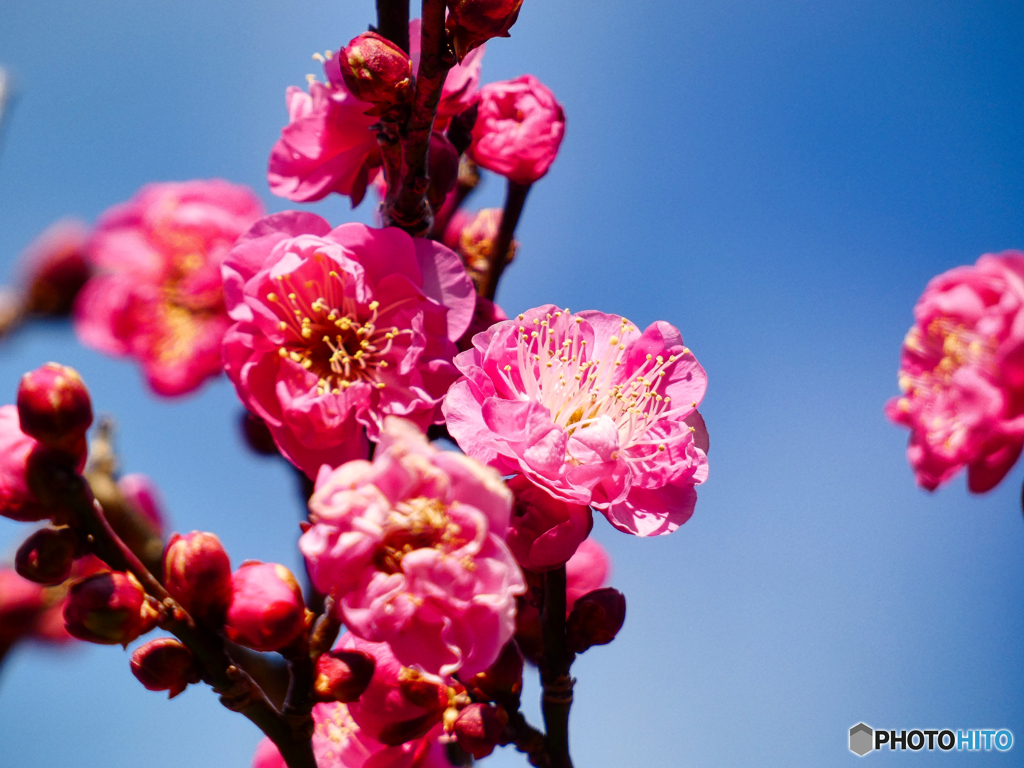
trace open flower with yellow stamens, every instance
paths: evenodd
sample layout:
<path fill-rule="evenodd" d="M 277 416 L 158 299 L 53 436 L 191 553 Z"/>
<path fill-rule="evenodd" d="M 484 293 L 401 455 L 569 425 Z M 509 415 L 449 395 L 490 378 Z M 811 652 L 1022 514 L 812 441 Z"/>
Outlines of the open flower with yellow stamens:
<path fill-rule="evenodd" d="M 113 207 L 101 216 L 86 250 L 95 273 L 78 295 L 74 311 L 75 332 L 85 345 L 111 355 L 134 357 L 140 362 L 149 387 L 162 396 L 178 396 L 196 389 L 205 379 L 221 373 L 221 341 L 231 321 L 226 314 L 220 275 L 220 264 L 239 236 L 263 214 L 262 204 L 249 188 L 215 179 L 145 185 L 130 201 Z"/>
<path fill-rule="evenodd" d="M 510 521 L 512 494 L 495 471 L 462 454 L 434 449 L 412 423 L 402 419 L 388 418 L 373 462 L 354 460 L 332 471 L 322 468 L 309 504 L 312 525 L 298 541 L 312 582 L 321 593 L 335 595 L 338 616 L 355 635 L 373 642 L 387 642 L 401 665 L 417 666 L 430 674 L 471 676 L 490 667 L 515 631 L 516 596 L 525 592 L 524 577 L 504 540 Z"/>
<path fill-rule="evenodd" d="M 224 288 L 230 316 L 236 321 L 224 338 L 224 365 L 246 407 L 265 420 L 280 451 L 312 478 L 324 463 L 332 467 L 366 455 L 365 434 L 375 441 L 386 415 L 404 416 L 423 429 L 441 421 L 440 400 L 458 375 L 453 365 L 454 343 L 469 325 L 476 304 L 473 286 L 456 254 L 436 242 L 415 238 L 396 228 L 376 229 L 352 222 L 333 229 L 324 219 L 309 213 L 285 212 L 262 219 L 240 240 L 223 265 Z"/>
<path fill-rule="evenodd" d="M 920 486 L 932 491 L 966 465 L 969 489 L 978 494 L 992 489 L 1006 474 L 1020 455 L 1024 438 L 1024 253 L 1008 251 L 981 256 L 975 265 L 954 268 L 932 279 L 914 308 L 915 324 L 907 334 L 902 348 L 899 382 L 903 394 L 889 401 L 884 409 L 890 420 L 912 429 L 907 454 Z"/>
<path fill-rule="evenodd" d="M 600 510 L 617 529 L 645 537 L 673 532 L 691 516 L 697 498 L 694 486 L 707 479 L 707 433 L 697 409 L 706 389 L 706 374 L 673 326 L 659 320 L 642 333 L 625 318 L 593 311 L 574 314 L 547 304 L 495 325 L 473 338 L 473 348 L 460 354 L 454 362 L 464 376 L 449 390 L 443 408 L 451 434 L 466 453 L 506 474 L 519 473 L 564 501 L 588 504 Z"/>

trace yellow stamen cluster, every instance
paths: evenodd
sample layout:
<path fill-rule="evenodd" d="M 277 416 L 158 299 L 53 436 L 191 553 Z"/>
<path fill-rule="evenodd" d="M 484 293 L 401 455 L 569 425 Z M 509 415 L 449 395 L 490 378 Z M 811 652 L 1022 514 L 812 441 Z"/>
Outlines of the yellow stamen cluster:
<path fill-rule="evenodd" d="M 388 573 L 401 572 L 401 562 L 405 555 L 417 549 L 434 548 L 446 553 L 457 546 L 461 528 L 450 519 L 446 506 L 440 500 L 426 497 L 418 497 L 398 503 L 390 513 L 384 526 L 384 535 L 375 555 L 375 563 L 378 569 Z"/>

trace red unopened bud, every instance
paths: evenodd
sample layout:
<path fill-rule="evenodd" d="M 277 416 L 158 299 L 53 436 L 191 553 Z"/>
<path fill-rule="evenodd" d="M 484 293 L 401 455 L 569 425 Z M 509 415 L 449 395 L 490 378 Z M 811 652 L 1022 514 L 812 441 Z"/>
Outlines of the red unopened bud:
<path fill-rule="evenodd" d="M 276 445 L 265 421 L 257 415 L 246 410 L 241 413 L 240 423 L 244 438 L 249 448 L 257 454 L 266 456 L 279 455 L 279 450 Z"/>
<path fill-rule="evenodd" d="M 126 645 L 141 635 L 153 629 L 162 618 L 162 614 L 154 600 L 146 595 L 138 581 L 132 574 L 119 572 L 101 572 L 93 575 L 73 585 L 70 590 L 64 610 L 65 626 L 69 634 L 82 640 L 100 644 L 117 644 Z"/>
<path fill-rule="evenodd" d="M 509 30 L 517 20 L 523 0 L 447 0 L 449 13 L 446 26 L 452 37 L 452 41 L 457 55 L 460 61 L 472 50 L 495 37 L 509 37 Z"/>
<path fill-rule="evenodd" d="M 72 368 L 51 362 L 23 375 L 18 389 L 17 404 L 21 431 L 50 447 L 79 455 L 82 449 L 84 436 L 93 419 L 91 401 L 87 388 L 78 373 Z"/>
<path fill-rule="evenodd" d="M 60 584 L 69 577 L 79 548 L 79 540 L 77 534 L 71 529 L 66 527 L 56 528 L 47 527 L 39 530 L 28 537 L 18 550 L 15 559 L 15 566 L 18 573 L 25 578 L 40 584 L 51 585 Z"/>
<path fill-rule="evenodd" d="M 188 648 L 173 638 L 164 637 L 149 641 L 135 650 L 131 656 L 130 663 L 132 672 L 144 687 L 152 691 L 169 691 L 169 698 L 173 698 L 185 690 L 188 685 L 200 682 L 200 677 L 193 661 L 193 655 Z"/>
<path fill-rule="evenodd" d="M 394 108 L 408 103 L 412 95 L 412 67 L 410 57 L 399 46 L 375 32 L 367 32 L 356 37 L 339 52 L 341 74 L 347 88 L 358 99 L 375 105 L 367 114 L 381 115 Z"/>
<path fill-rule="evenodd" d="M 232 576 L 232 596 L 225 623 L 224 631 L 231 641 L 258 651 L 276 651 L 287 645 L 306 629 L 307 619 L 301 589 L 291 572 L 283 565 L 251 561 L 242 565 Z"/>
<path fill-rule="evenodd" d="M 454 725 L 454 734 L 460 747 L 477 759 L 489 756 L 498 743 L 505 726 L 496 709 L 486 704 L 475 703 L 463 708 Z"/>
<path fill-rule="evenodd" d="M 337 701 L 346 703 L 357 701 L 372 679 L 376 665 L 374 657 L 366 652 L 338 649 L 322 654 L 318 659 L 316 665 L 316 675 L 313 688 L 318 701 Z"/>
<path fill-rule="evenodd" d="M 503 648 L 498 658 L 490 668 L 476 675 L 467 682 L 467 687 L 476 691 L 480 694 L 493 701 L 509 696 L 519 697 L 522 686 L 522 677 L 524 665 L 524 657 L 515 640 L 510 640 Z"/>
<path fill-rule="evenodd" d="M 168 592 L 196 621 L 213 626 L 222 624 L 232 597 L 232 578 L 230 560 L 218 537 L 211 533 L 194 531 L 184 536 L 174 534 L 169 541 L 164 552 L 164 583 Z"/>
<path fill-rule="evenodd" d="M 65 316 L 70 314 L 76 296 L 91 274 L 91 269 L 85 255 L 85 249 L 89 234 L 87 224 L 74 219 L 62 219 L 49 227 L 30 244 L 22 256 L 25 283 L 27 290 L 27 309 L 32 312 L 48 316 Z"/>
<path fill-rule="evenodd" d="M 611 587 L 594 590 L 577 599 L 566 623 L 567 641 L 570 650 L 580 653 L 595 645 L 603 645 L 612 641 L 624 623 L 626 608 L 625 596 Z"/>

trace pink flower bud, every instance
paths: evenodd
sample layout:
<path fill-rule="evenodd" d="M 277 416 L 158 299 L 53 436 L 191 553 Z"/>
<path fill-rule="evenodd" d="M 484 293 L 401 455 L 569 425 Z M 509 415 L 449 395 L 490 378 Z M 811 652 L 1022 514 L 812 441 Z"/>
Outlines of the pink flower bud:
<path fill-rule="evenodd" d="M 196 621 L 213 626 L 220 626 L 232 600 L 232 578 L 230 560 L 218 537 L 211 533 L 194 531 L 184 536 L 173 534 L 164 551 L 164 583 L 168 592 Z"/>
<path fill-rule="evenodd" d="M 527 570 L 544 571 L 557 567 L 568 561 L 576 551 L 581 542 L 587 538 L 593 526 L 593 516 L 588 506 L 568 503 L 553 497 L 547 492 L 530 482 L 525 475 L 517 475 L 507 483 L 515 495 L 512 517 L 506 541 L 521 566 Z"/>
<path fill-rule="evenodd" d="M 73 219 L 62 219 L 49 227 L 31 243 L 22 255 L 22 260 L 27 296 L 27 309 L 32 312 L 48 316 L 66 316 L 70 314 L 75 298 L 91 274 L 91 268 L 85 257 L 85 248 L 89 235 L 86 223 Z"/>
<path fill-rule="evenodd" d="M 530 74 L 512 80 L 492 83 L 481 89 L 478 116 L 473 129 L 473 143 L 468 153 L 480 166 L 506 177 L 511 181 L 521 184 L 530 184 L 544 176 L 557 154 L 565 129 L 565 119 L 563 110 L 551 91 Z"/>
<path fill-rule="evenodd" d="M 495 702 L 500 698 L 511 696 L 518 698 L 522 688 L 522 677 L 524 665 L 524 657 L 515 640 L 511 640 L 507 643 L 496 661 L 489 669 L 477 674 L 467 682 L 467 687 Z"/>
<path fill-rule="evenodd" d="M 348 703 L 358 700 L 369 684 L 375 671 L 375 659 L 370 653 L 354 650 L 338 650 L 328 651 L 320 656 L 316 663 L 316 675 L 313 687 L 318 701 L 336 701 Z"/>
<path fill-rule="evenodd" d="M 595 645 L 603 645 L 611 642 L 621 628 L 625 619 L 626 605 L 624 594 L 609 587 L 592 591 L 577 599 L 566 623 L 567 642 L 570 650 L 580 653 Z"/>
<path fill-rule="evenodd" d="M 91 401 L 87 388 L 78 373 L 72 368 L 51 362 L 23 375 L 19 387 L 17 401 L 20 427 L 23 432 L 50 447 L 78 454 L 82 440 L 93 419 Z"/>
<path fill-rule="evenodd" d="M 463 708 L 454 724 L 454 734 L 460 746 L 475 758 L 480 759 L 491 754 L 498 743 L 505 726 L 494 707 L 480 703 L 475 703 Z"/>
<path fill-rule="evenodd" d="M 283 565 L 250 561 L 242 565 L 232 576 L 232 594 L 224 629 L 227 636 L 234 642 L 258 651 L 276 651 L 287 645 L 307 627 L 305 606 L 299 585 L 290 571 Z"/>
<path fill-rule="evenodd" d="M 99 644 L 120 644 L 125 646 L 141 635 L 153 629 L 162 618 L 161 612 L 153 599 L 147 596 L 139 582 L 131 573 L 109 572 L 96 573 L 73 585 L 70 590 L 64 610 L 65 627 L 70 634 L 79 639 Z"/>
<path fill-rule="evenodd" d="M 173 638 L 163 637 L 148 642 L 136 649 L 131 656 L 130 663 L 132 673 L 146 689 L 153 691 L 169 691 L 169 698 L 173 698 L 185 690 L 189 684 L 198 683 L 201 679 L 195 666 L 192 653 L 188 648 Z"/>
<path fill-rule="evenodd" d="M 71 572 L 79 546 L 78 535 L 70 528 L 65 527 L 57 528 L 48 527 L 39 530 L 30 535 L 16 552 L 15 565 L 17 572 L 23 577 L 39 584 L 52 585 L 60 584 L 68 578 Z"/>
<path fill-rule="evenodd" d="M 410 57 L 399 46 L 375 32 L 366 32 L 356 37 L 338 53 L 341 75 L 347 88 L 357 99 L 375 105 L 367 114 L 381 115 L 390 110 L 408 103 L 412 96 L 412 69 Z"/>
<path fill-rule="evenodd" d="M 446 26 L 452 36 L 453 44 L 460 62 L 470 51 L 495 37 L 509 37 L 509 30 L 517 20 L 523 0 L 448 0 L 449 15 Z"/>

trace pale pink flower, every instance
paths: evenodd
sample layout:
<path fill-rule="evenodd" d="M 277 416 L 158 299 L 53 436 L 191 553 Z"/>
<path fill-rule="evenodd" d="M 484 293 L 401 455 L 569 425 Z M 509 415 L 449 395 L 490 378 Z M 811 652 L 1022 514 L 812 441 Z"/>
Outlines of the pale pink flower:
<path fill-rule="evenodd" d="M 627 319 L 590 310 L 576 315 L 548 304 L 497 324 L 473 339 L 473 348 L 456 357 L 456 365 L 464 375 L 448 392 L 443 408 L 450 433 L 466 453 L 506 474 L 521 473 L 557 498 L 598 508 L 617 529 L 640 536 L 669 534 L 691 517 L 696 500 L 695 486 L 707 479 L 707 433 L 696 409 L 706 390 L 706 374 L 673 326 L 658 320 L 641 333 Z"/>
<path fill-rule="evenodd" d="M 237 239 L 262 213 L 262 205 L 249 188 L 218 180 L 200 180 L 181 183 L 146 184 L 129 202 L 112 207 L 101 217 L 89 246 L 89 256 L 97 273 L 79 293 L 75 307 L 75 330 L 83 344 L 108 354 L 130 356 L 138 359 L 150 387 L 159 395 L 178 396 L 194 390 L 207 378 L 221 373 L 220 344 L 230 321 L 226 315 L 220 279 L 220 264 Z"/>
<path fill-rule="evenodd" d="M 268 167 L 268 180 L 272 193 L 296 202 L 316 202 L 332 192 L 350 196 L 353 207 L 361 202 L 382 161 L 376 134 L 371 128 L 380 119 L 364 114 L 374 106 L 355 98 L 346 86 L 341 75 L 339 55 L 333 54 L 324 63 L 325 83 L 311 80 L 308 92 L 292 85 L 286 92 L 289 121 L 271 152 Z M 461 113 L 476 101 L 483 52 L 482 47 L 449 71 L 438 108 L 437 130 L 443 130 L 451 116 Z M 419 57 L 420 29 L 419 19 L 410 22 L 410 43 L 413 73 L 417 71 Z"/>
<path fill-rule="evenodd" d="M 313 752 L 318 768 L 451 768 L 435 733 L 399 746 L 385 746 L 369 736 L 355 723 L 346 704 L 335 702 L 314 705 L 312 712 L 314 727 L 312 742 Z M 257 747 L 252 763 L 252 768 L 286 768 L 286 764 L 270 738 L 264 738 Z"/>
<path fill-rule="evenodd" d="M 512 496 L 496 472 L 463 455 L 435 450 L 410 421 L 388 419 L 374 461 L 352 461 L 333 471 L 321 469 L 310 505 L 312 526 L 298 542 L 314 585 L 322 592 L 335 594 L 341 619 L 356 635 L 375 642 L 388 642 L 402 665 L 418 665 L 431 674 L 473 674 L 489 667 L 514 631 L 515 596 L 524 590 L 523 576 L 503 540 L 509 521 Z"/>
<path fill-rule="evenodd" d="M 451 362 L 457 340 L 468 326 L 475 306 L 472 285 L 456 255 L 440 244 L 412 237 L 397 228 L 373 229 L 354 222 L 334 229 L 320 217 L 308 213 L 285 212 L 262 219 L 238 244 L 224 264 L 224 285 L 229 313 L 236 322 L 224 338 L 224 366 L 246 408 L 264 419 L 282 453 L 313 478 L 323 463 L 335 467 L 350 459 L 366 455 L 364 429 L 374 441 L 386 414 L 408 417 L 424 428 L 441 420 L 439 402 L 457 374 Z"/>
<path fill-rule="evenodd" d="M 556 156 L 565 131 L 564 111 L 550 90 L 531 75 L 523 75 L 513 80 L 487 84 L 480 90 L 479 112 L 473 131 L 473 142 L 468 153 L 480 166 L 521 184 L 531 184 L 545 175 Z"/>
<path fill-rule="evenodd" d="M 920 485 L 931 491 L 967 465 L 968 488 L 977 494 L 990 490 L 1005 476 L 1020 454 L 1024 441 L 1024 311 L 1024 254 L 1014 251 L 982 255 L 974 266 L 958 267 L 931 279 L 915 308 L 915 323 L 906 336 L 902 349 L 899 382 L 903 395 L 889 400 L 884 411 L 891 420 L 912 429 L 907 455 Z"/>
<path fill-rule="evenodd" d="M 521 566 L 525 569 L 537 572 L 546 571 L 566 563 L 589 534 L 593 525 L 592 513 L 586 505 L 569 503 L 553 497 L 544 489 L 539 487 L 522 475 L 518 475 L 507 482 L 515 497 L 510 527 L 505 540 Z"/>

